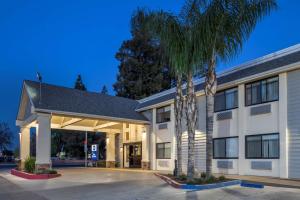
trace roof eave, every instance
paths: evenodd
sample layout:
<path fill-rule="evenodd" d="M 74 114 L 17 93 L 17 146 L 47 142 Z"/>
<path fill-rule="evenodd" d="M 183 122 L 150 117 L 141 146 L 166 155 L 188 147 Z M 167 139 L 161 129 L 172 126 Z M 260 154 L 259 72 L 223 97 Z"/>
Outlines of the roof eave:
<path fill-rule="evenodd" d="M 81 113 L 71 112 L 54 110 L 38 108 L 36 108 L 33 110 L 37 113 L 45 113 L 61 115 L 73 116 L 89 118 L 96 119 L 102 119 L 115 121 L 126 122 L 132 122 L 140 124 L 150 124 L 150 122 L 146 120 L 142 120 L 129 118 L 125 118 L 113 117 L 109 116 L 97 115 Z"/>

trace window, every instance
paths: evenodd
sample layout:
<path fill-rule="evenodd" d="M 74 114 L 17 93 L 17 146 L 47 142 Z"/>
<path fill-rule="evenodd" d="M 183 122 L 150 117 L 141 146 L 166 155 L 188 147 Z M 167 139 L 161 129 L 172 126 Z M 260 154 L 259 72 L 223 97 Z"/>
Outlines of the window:
<path fill-rule="evenodd" d="M 169 122 L 170 120 L 170 106 L 165 106 L 167 107 L 158 108 L 156 112 L 156 123 L 160 123 Z"/>
<path fill-rule="evenodd" d="M 215 109 L 214 107 L 215 112 L 227 110 L 235 108 L 239 107 L 238 106 L 238 92 L 237 88 L 233 88 L 231 89 L 230 89 L 216 93 L 215 98 Z"/>
<path fill-rule="evenodd" d="M 156 156 L 157 159 L 170 159 L 171 157 L 171 143 L 157 143 Z"/>
<path fill-rule="evenodd" d="M 238 157 L 238 137 L 230 137 L 226 138 L 221 138 L 213 139 L 213 155 L 214 159 L 237 159 Z"/>
<path fill-rule="evenodd" d="M 278 77 L 272 77 L 274 78 L 270 78 L 252 83 L 246 85 L 245 88 L 245 93 L 246 95 L 245 100 L 246 106 L 269 102 L 278 100 L 279 96 L 279 82 Z"/>
<path fill-rule="evenodd" d="M 279 134 L 277 133 L 275 134 L 268 134 L 260 135 L 246 136 L 246 158 L 251 159 L 251 158 L 256 159 L 262 158 L 267 159 L 278 159 L 279 157 Z"/>
<path fill-rule="evenodd" d="M 129 136 L 130 138 L 129 133 L 130 132 L 126 132 L 125 135 L 127 141 L 130 139 Z"/>

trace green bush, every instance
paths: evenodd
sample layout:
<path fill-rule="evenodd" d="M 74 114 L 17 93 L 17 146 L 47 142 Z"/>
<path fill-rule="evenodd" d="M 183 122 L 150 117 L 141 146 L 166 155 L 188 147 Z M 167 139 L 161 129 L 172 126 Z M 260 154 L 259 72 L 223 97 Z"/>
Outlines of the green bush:
<path fill-rule="evenodd" d="M 215 176 L 211 175 L 212 176 L 207 177 L 205 181 L 207 184 L 213 183 L 217 182 L 217 178 Z"/>
<path fill-rule="evenodd" d="M 96 166 L 101 168 L 105 168 L 106 166 L 106 161 L 102 161 L 104 160 L 100 161 L 97 161 L 97 162 Z"/>
<path fill-rule="evenodd" d="M 207 175 L 205 172 L 202 172 L 201 174 L 201 178 L 204 179 L 206 179 Z"/>
<path fill-rule="evenodd" d="M 219 180 L 220 181 L 225 181 L 226 179 L 224 175 L 222 175 L 218 178 Z"/>
<path fill-rule="evenodd" d="M 40 169 L 35 172 L 37 174 L 57 174 L 57 171 L 52 169 Z"/>
<path fill-rule="evenodd" d="M 180 174 L 182 175 L 179 175 L 178 179 L 181 181 L 186 181 L 187 180 L 187 176 L 184 174 Z"/>
<path fill-rule="evenodd" d="M 204 180 L 201 178 L 195 178 L 193 182 L 196 184 L 203 184 Z"/>
<path fill-rule="evenodd" d="M 34 173 L 35 169 L 35 162 L 36 162 L 35 158 L 29 157 L 25 160 L 25 162 L 24 167 L 26 172 L 30 173 Z"/>
<path fill-rule="evenodd" d="M 121 166 L 120 163 L 121 162 L 116 162 L 115 165 L 116 168 L 119 168 Z"/>

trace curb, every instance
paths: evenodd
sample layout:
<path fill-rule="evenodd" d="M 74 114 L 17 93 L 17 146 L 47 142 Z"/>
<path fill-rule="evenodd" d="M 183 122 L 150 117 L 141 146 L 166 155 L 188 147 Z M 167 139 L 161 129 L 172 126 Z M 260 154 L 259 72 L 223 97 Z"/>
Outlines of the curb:
<path fill-rule="evenodd" d="M 13 169 L 11 169 L 11 173 L 12 175 L 26 179 L 35 180 L 41 180 L 50 179 L 54 178 L 59 177 L 62 175 L 60 174 L 32 174 L 17 170 Z"/>
<path fill-rule="evenodd" d="M 264 187 L 264 185 L 263 184 L 251 183 L 246 181 L 242 181 L 241 183 L 241 187 L 248 187 L 252 188 L 263 189 Z"/>

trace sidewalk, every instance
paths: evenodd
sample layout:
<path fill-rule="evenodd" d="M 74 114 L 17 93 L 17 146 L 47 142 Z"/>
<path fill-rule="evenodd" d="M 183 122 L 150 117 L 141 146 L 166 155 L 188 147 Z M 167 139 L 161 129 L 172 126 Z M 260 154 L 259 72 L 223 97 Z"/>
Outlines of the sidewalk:
<path fill-rule="evenodd" d="M 300 189 L 300 180 L 283 179 L 271 177 L 253 176 L 232 175 L 231 175 L 225 175 L 227 178 L 232 179 L 238 179 L 251 182 L 254 183 L 261 183 L 267 186 L 282 187 L 291 188 L 295 188 Z"/>

